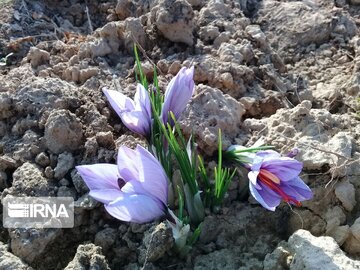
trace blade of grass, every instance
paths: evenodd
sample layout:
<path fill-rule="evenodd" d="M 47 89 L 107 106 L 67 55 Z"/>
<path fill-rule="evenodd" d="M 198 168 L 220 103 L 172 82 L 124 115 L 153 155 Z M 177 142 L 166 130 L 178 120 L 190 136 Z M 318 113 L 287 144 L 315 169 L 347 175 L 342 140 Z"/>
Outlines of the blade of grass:
<path fill-rule="evenodd" d="M 137 70 L 138 74 L 139 72 L 140 80 L 141 84 L 143 85 L 145 89 L 148 89 L 148 85 L 146 77 L 143 72 L 141 65 L 140 59 L 138 53 L 136 44 L 134 44 L 134 49 L 135 59 Z"/>

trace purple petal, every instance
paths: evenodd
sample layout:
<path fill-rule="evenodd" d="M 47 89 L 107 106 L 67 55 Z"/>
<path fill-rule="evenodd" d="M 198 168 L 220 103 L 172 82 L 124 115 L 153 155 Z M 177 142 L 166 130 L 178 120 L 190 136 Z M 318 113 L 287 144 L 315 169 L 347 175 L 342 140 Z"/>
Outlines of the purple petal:
<path fill-rule="evenodd" d="M 150 134 L 151 126 L 151 121 L 148 116 L 141 111 L 132 111 L 130 112 L 125 112 L 121 114 L 121 119 L 123 123 L 127 128 L 136 133 L 146 136 Z"/>
<path fill-rule="evenodd" d="M 285 182 L 295 178 L 296 177 L 300 174 L 302 169 L 303 165 L 302 163 L 294 159 L 287 157 L 279 157 L 281 158 L 273 159 L 266 159 L 262 164 L 261 169 L 265 169 L 274 174 L 282 181 Z"/>
<path fill-rule="evenodd" d="M 257 171 L 255 170 L 256 171 L 251 170 L 250 172 L 249 170 L 248 176 L 250 183 L 254 185 L 255 186 L 257 187 L 255 188 L 259 188 L 259 186 L 257 182 L 257 178 L 259 173 L 258 169 Z"/>
<path fill-rule="evenodd" d="M 140 84 L 138 84 L 136 93 L 134 97 L 135 105 L 137 109 L 136 110 L 144 112 L 142 113 L 147 116 L 147 121 L 150 122 L 151 122 L 151 103 L 148 91 Z"/>
<path fill-rule="evenodd" d="M 119 178 L 119 174 L 117 166 L 112 164 L 108 164 L 104 163 L 105 164 L 84 165 L 80 166 L 76 166 L 76 168 L 90 190 L 113 189 L 119 189 L 117 179 Z"/>
<path fill-rule="evenodd" d="M 157 218 L 161 217 L 164 213 L 165 208 L 163 204 L 159 201 L 150 197 L 145 195 L 133 194 L 129 194 L 123 193 L 116 201 L 112 202 L 105 206 L 105 208 L 109 214 L 118 219 L 123 221 L 139 223 L 144 223 L 152 221 Z"/>
<path fill-rule="evenodd" d="M 280 204 L 281 200 L 275 193 L 270 193 L 266 187 L 262 185 L 262 189 L 260 190 L 258 190 L 255 186 L 250 183 L 249 187 L 250 189 L 250 191 L 253 197 L 265 208 L 272 211 L 275 211 L 276 206 L 278 206 Z"/>
<path fill-rule="evenodd" d="M 257 190 L 259 190 L 263 191 L 263 192 L 268 194 L 273 197 L 279 198 L 281 201 L 282 197 L 280 195 L 266 185 L 262 183 L 259 184 L 261 188 Z"/>
<path fill-rule="evenodd" d="M 135 103 L 129 98 L 123 94 L 117 91 L 111 90 L 106 89 L 108 88 L 103 88 L 103 92 L 106 96 L 108 100 L 112 107 L 119 116 L 120 118 L 123 112 L 127 112 L 135 110 Z"/>
<path fill-rule="evenodd" d="M 104 189 L 100 190 L 91 190 L 89 194 L 92 197 L 98 201 L 99 201 L 105 204 L 108 204 L 113 201 L 117 200 L 119 197 L 123 196 L 121 191 L 118 189 Z"/>
<path fill-rule="evenodd" d="M 119 116 L 126 127 L 136 133 L 146 136 L 149 134 L 151 126 L 151 118 L 148 111 L 148 105 L 142 103 L 137 106 L 136 105 L 133 100 L 132 100 L 118 91 L 110 90 L 104 88 L 103 91 L 110 103 L 112 107 Z M 140 88 L 136 96 L 139 102 L 146 102 L 145 99 L 144 94 Z"/>
<path fill-rule="evenodd" d="M 250 172 L 249 170 L 248 176 L 249 180 L 252 184 L 256 186 L 256 188 L 260 189 L 259 184 L 258 186 L 257 181 L 258 175 L 262 166 L 263 159 L 260 157 L 256 156 L 253 158 L 253 162 L 251 165 Z"/>
<path fill-rule="evenodd" d="M 136 150 L 140 159 L 138 164 L 139 170 L 139 178 L 136 179 L 141 183 L 143 187 L 148 193 L 162 201 L 166 206 L 167 202 L 168 184 L 168 180 L 165 172 L 163 168 L 159 162 L 152 154 L 142 147 L 143 146 L 137 145 Z"/>
<path fill-rule="evenodd" d="M 133 150 L 125 146 L 121 146 L 119 149 L 117 159 L 117 165 L 121 178 L 126 182 L 131 181 L 129 180 L 139 179 L 139 170 L 137 162 L 138 158 L 138 157 L 137 153 Z"/>
<path fill-rule="evenodd" d="M 144 148 L 142 146 L 138 145 L 135 150 L 130 149 L 125 146 L 120 147 L 117 160 L 120 176 L 127 182 L 134 180 L 138 181 L 141 185 L 141 189 L 146 191 L 146 194 L 153 196 L 158 199 L 166 205 L 167 203 L 168 184 L 168 180 L 165 172 L 163 168 L 157 159 L 148 151 Z M 135 188 L 135 193 L 143 193 L 143 191 L 140 191 Z M 125 186 L 121 189 L 124 190 Z"/>
<path fill-rule="evenodd" d="M 304 183 L 300 177 L 296 177 L 290 181 L 281 183 L 280 188 L 288 195 L 294 198 L 299 201 L 310 200 L 313 196 L 313 194 L 310 188 Z"/>
<path fill-rule="evenodd" d="M 267 160 L 271 160 L 276 159 L 281 157 L 281 155 L 277 152 L 273 150 L 262 150 L 264 151 L 260 151 L 256 152 L 256 156 L 263 159 L 264 161 Z"/>
<path fill-rule="evenodd" d="M 165 93 L 164 102 L 161 114 L 164 123 L 168 123 L 168 116 L 169 112 L 173 112 L 176 119 L 178 119 L 188 103 L 192 96 L 194 91 L 194 83 L 193 79 L 194 71 L 194 66 L 189 69 L 183 67 L 178 73 L 170 82 L 167 88 Z"/>
<path fill-rule="evenodd" d="M 138 180 L 130 180 L 122 187 L 121 191 L 128 194 L 138 194 L 145 195 L 151 197 L 152 195 L 147 192 L 142 185 Z"/>

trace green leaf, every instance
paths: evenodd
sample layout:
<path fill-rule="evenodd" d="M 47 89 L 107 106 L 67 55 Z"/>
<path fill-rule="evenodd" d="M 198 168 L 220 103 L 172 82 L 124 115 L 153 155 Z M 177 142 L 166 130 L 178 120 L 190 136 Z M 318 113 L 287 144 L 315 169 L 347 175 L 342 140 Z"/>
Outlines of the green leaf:
<path fill-rule="evenodd" d="M 201 227 L 202 223 L 200 223 L 194 231 L 191 237 L 189 238 L 188 243 L 189 246 L 193 246 L 197 241 L 200 235 L 201 231 Z"/>
<path fill-rule="evenodd" d="M 148 85 L 146 77 L 144 73 L 143 72 L 140 60 L 138 53 L 136 44 L 134 44 L 134 49 L 135 59 L 137 70 L 138 75 L 139 73 L 140 79 L 140 83 L 143 85 L 145 89 L 148 89 Z"/>
<path fill-rule="evenodd" d="M 179 201 L 178 217 L 183 223 L 183 216 L 184 202 L 183 195 L 179 186 L 177 186 L 177 189 Z"/>
<path fill-rule="evenodd" d="M 235 170 L 231 173 L 230 174 L 230 169 L 226 168 L 222 168 L 222 136 L 221 131 L 219 128 L 218 139 L 218 165 L 215 169 L 214 176 L 215 174 L 215 188 L 214 186 L 212 205 L 214 206 L 218 206 L 222 204 L 224 198 L 233 177 L 234 177 L 236 170 Z"/>

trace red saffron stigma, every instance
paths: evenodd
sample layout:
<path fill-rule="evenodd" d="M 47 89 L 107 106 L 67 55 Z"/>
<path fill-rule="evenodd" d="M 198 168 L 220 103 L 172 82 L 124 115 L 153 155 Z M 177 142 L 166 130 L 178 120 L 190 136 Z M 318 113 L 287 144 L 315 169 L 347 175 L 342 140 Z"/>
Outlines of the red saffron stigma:
<path fill-rule="evenodd" d="M 269 178 L 269 175 L 273 175 L 271 173 L 266 170 L 262 169 L 260 169 L 260 173 L 258 175 L 260 181 L 265 185 L 281 196 L 285 202 L 293 202 L 296 206 L 300 207 L 301 206 L 301 202 L 289 196 L 282 190 L 281 189 L 278 184 L 273 181 L 273 180 Z"/>

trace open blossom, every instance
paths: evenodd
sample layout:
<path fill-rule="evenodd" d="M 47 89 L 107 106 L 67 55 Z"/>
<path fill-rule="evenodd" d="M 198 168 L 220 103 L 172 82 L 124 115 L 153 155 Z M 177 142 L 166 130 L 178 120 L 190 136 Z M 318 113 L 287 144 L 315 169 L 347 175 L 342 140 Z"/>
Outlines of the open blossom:
<path fill-rule="evenodd" d="M 145 136 L 149 136 L 151 131 L 152 114 L 151 113 L 151 104 L 148 92 L 141 84 L 138 84 L 136 93 L 133 100 L 121 93 L 117 91 L 104 88 L 103 91 L 116 113 L 118 114 L 125 126 L 134 132 Z"/>
<path fill-rule="evenodd" d="M 78 166 L 76 167 L 86 184 L 90 190 L 90 196 L 103 203 L 108 213 L 119 220 L 138 223 L 146 223 L 164 215 L 167 209 L 168 183 L 167 177 L 160 163 L 145 149 L 138 145 L 135 150 L 130 149 L 125 146 L 121 146 L 118 153 L 117 161 L 117 165 L 111 164 L 99 164 Z"/>
<path fill-rule="evenodd" d="M 165 125 L 168 121 L 168 117 L 170 112 L 174 113 L 175 119 L 178 119 L 188 103 L 192 96 L 194 91 L 194 82 L 193 78 L 194 74 L 194 67 L 189 68 L 183 67 L 173 79 L 169 83 L 165 92 L 164 103 L 162 108 L 161 117 Z M 170 123 L 173 121 L 169 121 Z"/>
<path fill-rule="evenodd" d="M 311 199 L 312 197 L 312 193 L 310 189 L 302 180 L 299 176 L 303 166 L 301 162 L 289 157 L 281 157 L 279 153 L 271 150 L 264 151 L 260 151 L 256 153 L 251 164 L 249 164 L 249 174 L 248 172 L 250 192 L 253 196 L 261 205 L 267 209 L 274 211 L 282 200 L 289 203 L 301 206 L 301 201 Z"/>

